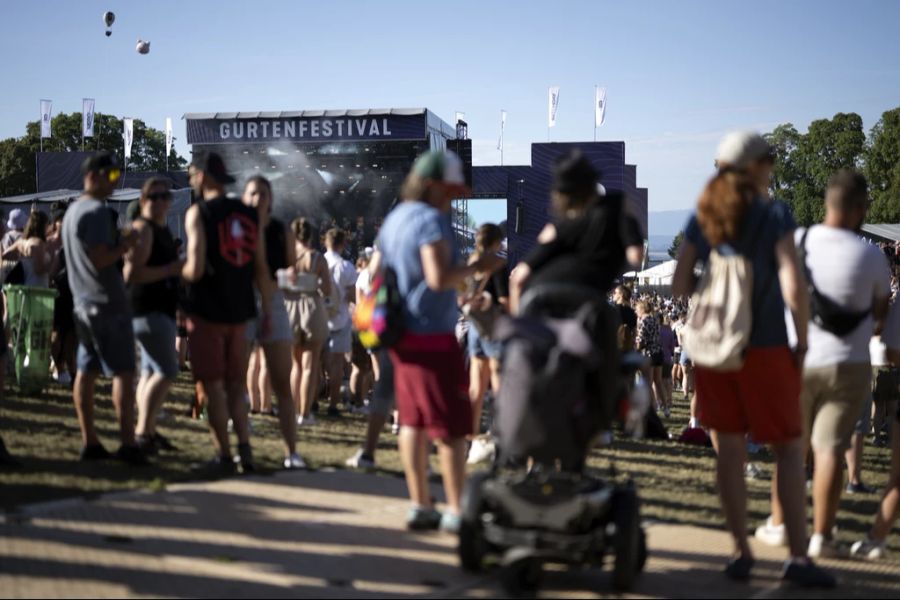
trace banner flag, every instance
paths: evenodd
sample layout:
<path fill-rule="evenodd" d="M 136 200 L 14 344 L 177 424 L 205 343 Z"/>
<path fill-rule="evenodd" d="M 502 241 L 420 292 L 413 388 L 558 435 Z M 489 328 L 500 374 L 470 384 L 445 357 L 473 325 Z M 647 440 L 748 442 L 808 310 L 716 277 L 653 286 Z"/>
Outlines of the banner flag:
<path fill-rule="evenodd" d="M 41 138 L 48 138 L 52 137 L 51 126 L 51 121 L 52 101 L 43 99 L 40 100 L 41 114 Z"/>
<path fill-rule="evenodd" d="M 606 103 L 606 88 L 597 86 L 596 88 L 595 109 L 595 127 L 599 127 L 603 125 L 605 121 Z"/>
<path fill-rule="evenodd" d="M 548 125 L 548 127 L 554 127 L 556 123 L 557 113 L 559 102 L 559 94 L 560 90 L 559 86 L 549 87 Z"/>
<path fill-rule="evenodd" d="M 124 128 L 124 140 L 125 148 L 124 155 L 126 159 L 131 158 L 131 153 L 133 141 L 133 118 L 123 118 Z"/>
<path fill-rule="evenodd" d="M 94 112 L 95 100 L 90 98 L 83 98 L 82 123 L 82 133 L 83 137 L 94 137 Z"/>
<path fill-rule="evenodd" d="M 165 145 L 166 157 L 170 156 L 171 152 L 172 144 L 173 140 L 172 123 L 172 119 L 167 117 L 166 119 L 165 132 Z"/>

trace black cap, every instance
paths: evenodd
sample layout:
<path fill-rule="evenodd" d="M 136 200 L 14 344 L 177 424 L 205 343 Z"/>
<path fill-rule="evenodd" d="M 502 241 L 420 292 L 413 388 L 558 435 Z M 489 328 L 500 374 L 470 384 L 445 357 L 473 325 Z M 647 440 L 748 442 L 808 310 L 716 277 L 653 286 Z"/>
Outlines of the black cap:
<path fill-rule="evenodd" d="M 596 192 L 599 174 L 580 150 L 574 150 L 556 160 L 554 172 L 554 191 L 569 195 L 586 196 Z"/>
<path fill-rule="evenodd" d="M 234 183 L 236 180 L 228 174 L 225 164 L 222 158 L 218 153 L 211 152 L 201 153 L 194 156 L 191 164 L 198 170 L 210 176 L 220 184 L 223 185 Z"/>
<path fill-rule="evenodd" d="M 107 151 L 101 151 L 87 158 L 82 164 L 81 169 L 82 175 L 86 175 L 89 173 L 112 169 L 119 169 L 120 167 L 115 155 Z"/>

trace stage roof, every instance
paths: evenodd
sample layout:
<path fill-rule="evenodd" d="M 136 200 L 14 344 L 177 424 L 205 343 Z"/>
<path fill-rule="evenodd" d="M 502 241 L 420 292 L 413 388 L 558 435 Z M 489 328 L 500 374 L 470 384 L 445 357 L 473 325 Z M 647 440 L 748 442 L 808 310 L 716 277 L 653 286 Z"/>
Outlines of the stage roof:
<path fill-rule="evenodd" d="M 862 231 L 871 235 L 893 241 L 900 241 L 900 224 L 867 224 L 862 226 Z"/>

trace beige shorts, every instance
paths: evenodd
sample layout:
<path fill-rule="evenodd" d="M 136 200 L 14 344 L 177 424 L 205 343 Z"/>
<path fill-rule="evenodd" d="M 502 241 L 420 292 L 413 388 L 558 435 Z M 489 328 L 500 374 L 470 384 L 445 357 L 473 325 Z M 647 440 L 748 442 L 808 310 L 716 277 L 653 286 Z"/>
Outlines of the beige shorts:
<path fill-rule="evenodd" d="M 805 437 L 809 439 L 814 450 L 832 450 L 843 451 L 849 448 L 852 436 L 862 408 L 871 392 L 871 381 L 872 373 L 870 364 L 840 364 L 822 368 L 806 369 L 803 375 L 803 390 L 801 396 Z"/>
<path fill-rule="evenodd" d="M 304 346 L 322 346 L 329 340 L 328 316 L 322 299 L 318 295 L 287 296 L 284 301 L 288 316 L 295 345 Z"/>

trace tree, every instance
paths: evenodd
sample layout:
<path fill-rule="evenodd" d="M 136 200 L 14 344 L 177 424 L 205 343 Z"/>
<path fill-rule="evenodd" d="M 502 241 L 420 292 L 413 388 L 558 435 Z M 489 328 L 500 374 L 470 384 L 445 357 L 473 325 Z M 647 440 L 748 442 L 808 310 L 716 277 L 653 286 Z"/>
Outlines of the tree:
<path fill-rule="evenodd" d="M 678 255 L 679 250 L 684 240 L 684 231 L 680 231 L 675 237 L 672 242 L 668 250 L 668 253 L 671 258 L 676 259 Z"/>
<path fill-rule="evenodd" d="M 870 188 L 870 193 L 873 201 L 868 220 L 875 223 L 900 223 L 900 107 L 884 113 L 879 121 L 871 130 L 866 153 L 865 172 Z"/>
<path fill-rule="evenodd" d="M 766 137 L 776 150 L 776 159 L 771 190 L 774 196 L 789 203 L 799 224 L 807 226 L 821 221 L 824 216 L 824 195 L 828 180 L 832 174 L 843 168 L 857 169 L 864 164 L 866 153 L 866 140 L 861 117 L 854 113 L 839 113 L 831 119 L 822 119 L 811 122 L 807 134 L 800 134 L 791 123 L 781 125 Z"/>
<path fill-rule="evenodd" d="M 0 141 L 0 196 L 35 193 L 36 153 L 40 151 L 41 145 L 39 121 L 33 121 L 26 124 L 26 134 L 21 138 L 11 138 Z M 164 132 L 149 127 L 141 120 L 135 118 L 132 154 L 128 162 L 128 171 L 164 171 L 166 167 Z M 80 112 L 68 114 L 60 113 L 52 119 L 52 137 L 43 140 L 43 151 L 68 152 L 82 150 L 82 116 Z M 115 153 L 120 162 L 124 163 L 123 120 L 111 115 L 96 114 L 94 131 L 95 137 L 84 139 L 84 149 L 89 151 L 104 149 Z M 173 149 L 169 156 L 168 166 L 170 170 L 183 170 L 188 162 Z"/>

